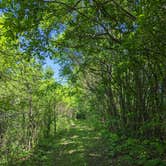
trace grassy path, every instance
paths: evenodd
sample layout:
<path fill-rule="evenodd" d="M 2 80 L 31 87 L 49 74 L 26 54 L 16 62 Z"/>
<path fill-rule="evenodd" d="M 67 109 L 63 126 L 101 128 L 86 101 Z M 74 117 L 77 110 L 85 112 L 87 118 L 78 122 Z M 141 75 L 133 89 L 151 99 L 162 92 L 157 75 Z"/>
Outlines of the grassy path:
<path fill-rule="evenodd" d="M 59 166 L 86 166 L 88 161 L 87 160 L 87 151 L 93 143 L 94 142 L 95 142 L 100 138 L 98 133 L 96 132 L 91 128 L 82 124 L 77 124 L 69 130 L 65 132 L 62 133 L 62 135 L 59 135 L 59 141 L 57 145 L 58 145 L 55 155 L 55 163 Z"/>
<path fill-rule="evenodd" d="M 33 157 L 28 160 L 23 162 L 21 165 L 28 166 L 110 166 L 109 161 L 107 156 L 107 152 L 106 148 L 101 140 L 100 135 L 100 133 L 87 125 L 86 122 L 77 123 L 73 126 L 72 126 L 67 130 L 63 130 L 57 134 L 56 138 L 51 138 L 40 143 L 38 147 L 36 149 L 33 155 Z"/>

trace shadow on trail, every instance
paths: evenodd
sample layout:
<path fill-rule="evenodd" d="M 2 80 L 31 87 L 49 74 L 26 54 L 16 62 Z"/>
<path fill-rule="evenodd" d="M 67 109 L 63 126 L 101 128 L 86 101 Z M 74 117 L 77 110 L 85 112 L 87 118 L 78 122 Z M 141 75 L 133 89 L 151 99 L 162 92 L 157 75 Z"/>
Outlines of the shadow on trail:
<path fill-rule="evenodd" d="M 33 154 L 32 155 L 29 159 L 24 161 L 23 160 L 21 164 L 18 165 L 27 166 L 107 166 L 108 163 L 105 163 L 106 151 L 104 146 L 100 139 L 100 134 L 92 128 L 89 127 L 84 124 L 80 123 L 79 123 L 67 130 L 62 130 L 58 132 L 56 137 L 49 138 L 39 142 L 39 143 L 36 147 Z"/>

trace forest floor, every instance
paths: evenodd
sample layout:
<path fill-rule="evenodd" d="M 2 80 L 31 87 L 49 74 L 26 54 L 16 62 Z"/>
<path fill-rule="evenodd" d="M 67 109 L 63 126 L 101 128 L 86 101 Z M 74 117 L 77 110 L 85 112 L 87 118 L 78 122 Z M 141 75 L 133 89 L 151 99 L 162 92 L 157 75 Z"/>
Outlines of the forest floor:
<path fill-rule="evenodd" d="M 61 130 L 61 131 L 57 133 L 56 137 L 53 137 L 46 140 L 43 140 L 36 148 L 34 152 L 30 158 L 26 160 L 19 164 L 19 165 L 26 166 L 107 166 L 112 165 L 110 160 L 107 154 L 108 150 L 106 145 L 105 143 L 101 138 L 100 132 L 91 127 L 87 125 L 86 121 L 84 122 L 80 121 L 82 122 L 77 122 L 69 128 L 67 129 Z"/>

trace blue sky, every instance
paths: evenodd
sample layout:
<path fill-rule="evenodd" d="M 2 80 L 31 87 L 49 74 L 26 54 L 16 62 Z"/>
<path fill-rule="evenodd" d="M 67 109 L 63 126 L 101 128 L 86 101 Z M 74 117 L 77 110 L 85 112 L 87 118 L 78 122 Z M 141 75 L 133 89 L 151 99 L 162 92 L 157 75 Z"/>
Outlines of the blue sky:
<path fill-rule="evenodd" d="M 54 77 L 57 82 L 61 83 L 65 83 L 65 78 L 60 76 L 60 70 L 61 66 L 57 63 L 54 62 L 54 61 L 47 57 L 45 60 L 45 64 L 43 66 L 44 68 L 51 67 L 53 69 L 54 73 Z"/>
<path fill-rule="evenodd" d="M 64 83 L 65 81 L 65 79 L 61 77 L 60 76 L 60 68 L 61 68 L 59 64 L 58 63 L 54 63 L 53 59 L 52 61 L 49 57 L 47 57 L 44 62 L 46 63 L 42 66 L 45 68 L 50 67 L 52 68 L 54 72 L 54 76 L 55 80 L 59 82 L 60 83 Z M 51 32 L 52 37 L 54 34 L 55 36 L 57 32 L 55 30 Z M 3 12 L 2 11 L 0 8 L 0 16 L 1 16 Z M 21 37 L 20 39 L 22 40 Z M 1 0 L 0 1 L 1 3 Z"/>
<path fill-rule="evenodd" d="M 60 79 L 59 73 L 60 67 L 60 65 L 56 63 L 54 63 L 54 61 L 49 58 L 46 58 L 45 63 L 43 66 L 44 68 L 51 67 L 53 69 L 54 73 L 54 78 L 58 80 Z"/>

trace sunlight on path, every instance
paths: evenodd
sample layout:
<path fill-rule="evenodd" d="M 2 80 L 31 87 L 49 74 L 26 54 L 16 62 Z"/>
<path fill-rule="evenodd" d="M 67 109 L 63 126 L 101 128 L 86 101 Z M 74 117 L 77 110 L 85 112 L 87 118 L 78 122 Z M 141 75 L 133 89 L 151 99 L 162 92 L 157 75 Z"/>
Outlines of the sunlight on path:
<path fill-rule="evenodd" d="M 109 161 L 106 154 L 108 152 L 106 151 L 107 147 L 104 144 L 101 139 L 100 133 L 91 127 L 89 127 L 87 122 L 85 121 L 82 122 L 78 121 L 80 122 L 75 122 L 75 125 L 72 125 L 69 129 L 65 129 L 58 132 L 56 136 L 56 137 L 49 138 L 45 140 L 42 140 L 39 144 L 35 149 L 33 155 L 32 153 L 32 157 L 22 163 L 19 164 L 22 166 L 110 166 Z"/>
<path fill-rule="evenodd" d="M 55 161 L 56 165 L 61 166 L 87 166 L 87 150 L 93 143 L 95 141 L 100 138 L 96 132 L 94 132 L 93 128 L 89 128 L 89 127 L 82 124 L 77 124 L 68 131 L 65 132 L 61 135 L 59 135 L 59 139 L 57 150 L 55 153 Z M 92 155 L 94 154 L 89 154 Z"/>

